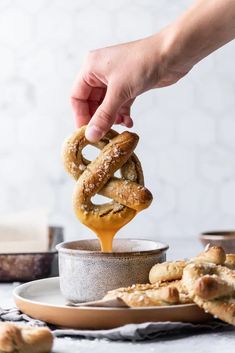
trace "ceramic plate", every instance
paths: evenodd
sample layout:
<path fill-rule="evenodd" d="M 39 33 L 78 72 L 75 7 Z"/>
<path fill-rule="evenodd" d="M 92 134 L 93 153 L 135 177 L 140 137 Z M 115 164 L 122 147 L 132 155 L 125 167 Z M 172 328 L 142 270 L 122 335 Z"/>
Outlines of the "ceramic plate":
<path fill-rule="evenodd" d="M 59 283 L 59 277 L 51 278 L 33 281 L 21 285 L 16 288 L 13 293 L 15 302 L 18 308 L 23 312 L 36 319 L 42 320 L 48 323 L 64 327 L 83 329 L 104 329 L 117 327 L 125 324 L 136 323 L 164 321 L 171 321 L 194 322 L 205 321 L 212 318 L 194 304 L 165 306 L 159 307 L 135 308 L 113 308 L 91 307 L 67 307 L 65 301 L 60 292 Z"/>

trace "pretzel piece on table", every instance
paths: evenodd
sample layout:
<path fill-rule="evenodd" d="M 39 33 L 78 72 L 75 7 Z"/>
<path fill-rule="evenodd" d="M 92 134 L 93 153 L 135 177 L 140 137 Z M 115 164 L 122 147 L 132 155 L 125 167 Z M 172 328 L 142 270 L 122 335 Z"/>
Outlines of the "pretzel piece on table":
<path fill-rule="evenodd" d="M 48 328 L 44 327 L 34 327 L 18 325 L 11 323 L 0 323 L 0 352 L 7 353 L 47 353 L 51 352 L 53 344 L 53 336 L 51 332 Z"/>

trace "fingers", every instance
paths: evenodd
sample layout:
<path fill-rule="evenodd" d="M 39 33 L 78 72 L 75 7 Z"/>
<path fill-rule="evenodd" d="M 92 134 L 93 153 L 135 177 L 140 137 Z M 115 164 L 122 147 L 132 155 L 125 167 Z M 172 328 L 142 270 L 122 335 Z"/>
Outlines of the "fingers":
<path fill-rule="evenodd" d="M 123 104 L 119 111 L 117 115 L 115 120 L 115 124 L 121 124 L 129 128 L 131 128 L 133 125 L 133 121 L 130 115 L 131 105 L 133 104 L 134 100 L 135 99 L 130 99 L 132 100 L 128 100 L 124 105 Z"/>
<path fill-rule="evenodd" d="M 83 125 L 87 124 L 90 119 L 90 113 L 89 109 L 88 100 L 90 94 L 92 90 L 92 87 L 87 84 L 83 77 L 79 77 L 76 81 L 72 89 L 71 98 L 71 102 L 75 115 L 75 122 L 77 127 L 81 127 Z"/>
<path fill-rule="evenodd" d="M 133 121 L 131 117 L 129 116 L 124 116 L 123 119 L 123 125 L 129 128 L 133 127 Z"/>
<path fill-rule="evenodd" d="M 122 93 L 122 91 L 117 89 L 110 84 L 107 89 L 104 99 L 100 106 L 97 109 L 95 113 L 91 119 L 86 130 L 86 137 L 90 142 L 94 143 L 101 139 L 110 129 L 114 122 L 121 106 L 125 103 L 125 97 Z M 126 120 L 129 125 L 130 123 L 130 116 Z"/>
<path fill-rule="evenodd" d="M 71 102 L 75 115 L 75 123 L 78 128 L 82 126 L 87 124 L 90 119 L 91 115 L 90 114 L 89 106 L 87 101 L 83 101 L 76 99 L 78 98 L 71 97 Z"/>
<path fill-rule="evenodd" d="M 114 123 L 121 124 L 129 128 L 133 126 L 133 122 L 130 116 L 130 109 L 134 99 L 130 99 L 128 92 L 130 92 L 121 85 L 117 85 L 116 80 L 113 83 L 103 78 L 99 77 L 89 70 L 85 69 L 79 76 L 75 82 L 72 91 L 71 101 L 75 116 L 76 126 L 79 127 L 88 124 L 88 127 L 86 131 L 86 138 L 91 142 L 96 142 L 104 136 Z"/>
<path fill-rule="evenodd" d="M 87 124 L 90 121 L 91 117 L 95 112 L 103 98 L 105 94 L 106 89 L 103 83 L 93 77 L 92 81 L 86 80 L 83 75 L 80 75 L 75 82 L 72 91 L 71 98 L 71 102 L 75 115 L 75 121 L 77 128 Z"/>
<path fill-rule="evenodd" d="M 119 113 L 118 113 L 115 119 L 115 124 L 120 124 L 129 128 L 131 128 L 133 126 L 133 122 L 132 118 L 128 115 L 122 115 Z"/>
<path fill-rule="evenodd" d="M 88 124 L 92 117 L 96 112 L 106 93 L 106 88 L 100 87 L 92 87 L 83 79 L 78 80 L 73 90 L 71 100 L 72 105 L 75 115 L 75 122 L 77 127 L 80 127 L 84 125 Z M 114 122 L 113 123 L 117 124 L 121 124 L 129 128 L 133 126 L 133 121 L 130 115 L 130 109 L 134 99 L 128 101 L 119 109 L 118 113 L 116 113 Z M 121 104 L 122 99 L 119 103 Z"/>

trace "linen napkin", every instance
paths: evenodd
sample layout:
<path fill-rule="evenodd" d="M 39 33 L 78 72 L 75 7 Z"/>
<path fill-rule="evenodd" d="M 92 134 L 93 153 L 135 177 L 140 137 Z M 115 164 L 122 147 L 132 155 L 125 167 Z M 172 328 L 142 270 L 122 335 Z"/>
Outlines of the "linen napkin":
<path fill-rule="evenodd" d="M 148 322 L 140 324 L 130 324 L 112 329 L 100 330 L 80 330 L 59 328 L 49 324 L 49 327 L 52 331 L 55 337 L 68 337 L 76 339 L 86 338 L 89 339 L 106 339 L 114 341 L 120 340 L 129 341 L 158 340 L 162 340 L 168 337 L 174 338 L 175 337 L 181 337 L 200 333 L 228 331 L 234 330 L 234 327 L 218 320 L 214 320 L 204 323 L 194 323 L 172 322 Z M 10 309 L 0 309 L 0 321 L 6 321 L 14 322 L 18 324 L 24 324 L 32 326 L 46 326 L 46 323 L 31 318 L 27 315 L 22 313 L 16 308 Z"/>

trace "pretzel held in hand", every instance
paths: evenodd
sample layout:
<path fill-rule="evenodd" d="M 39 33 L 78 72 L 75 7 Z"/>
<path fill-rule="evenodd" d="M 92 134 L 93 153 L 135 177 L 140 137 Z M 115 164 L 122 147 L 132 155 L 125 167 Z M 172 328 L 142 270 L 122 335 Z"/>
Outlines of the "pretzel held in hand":
<path fill-rule="evenodd" d="M 133 152 L 138 142 L 138 135 L 126 131 L 119 134 L 111 129 L 99 142 L 92 145 L 101 150 L 97 158 L 90 162 L 84 158 L 82 151 L 89 143 L 85 137 L 85 125 L 65 141 L 62 152 L 64 164 L 66 171 L 76 180 L 76 184 L 73 196 L 73 204 L 75 212 L 80 221 L 92 229 L 98 232 L 100 226 L 101 231 L 109 230 L 110 226 L 117 230 L 127 223 L 140 211 L 148 207 L 152 200 L 152 196 L 149 190 L 144 187 L 144 183 L 143 174 L 140 162 Z M 100 194 L 113 200 L 111 202 L 101 205 L 96 205 L 91 202 L 91 198 L 96 194 Z M 120 168 L 121 178 L 114 177 L 113 174 Z"/>

